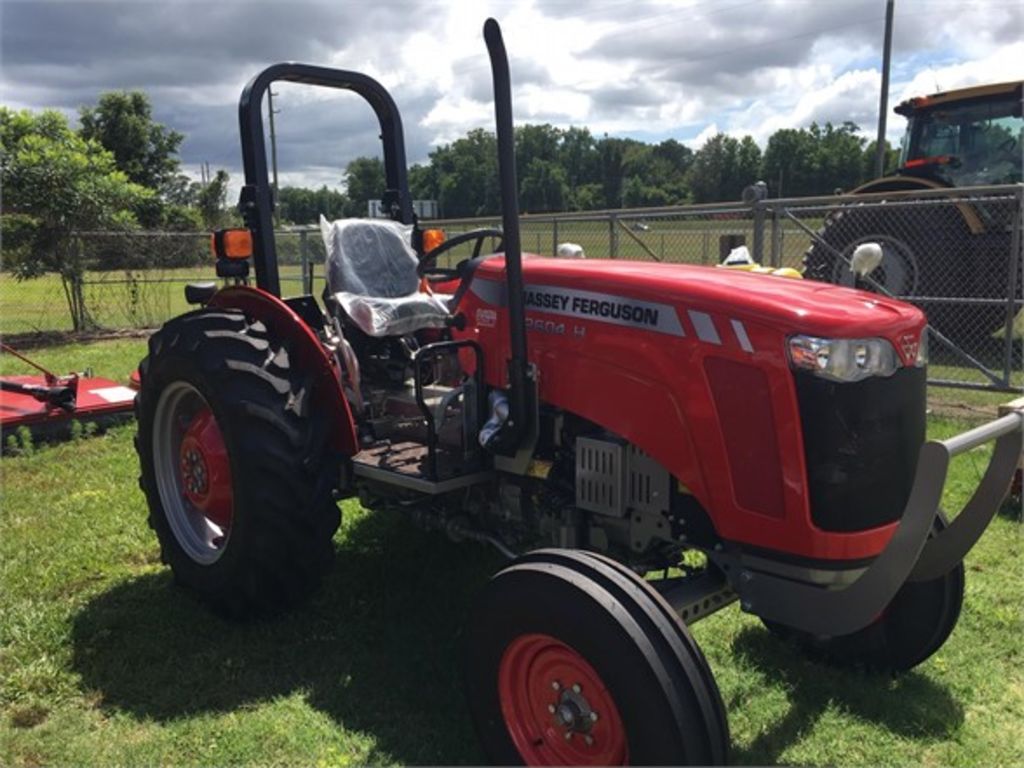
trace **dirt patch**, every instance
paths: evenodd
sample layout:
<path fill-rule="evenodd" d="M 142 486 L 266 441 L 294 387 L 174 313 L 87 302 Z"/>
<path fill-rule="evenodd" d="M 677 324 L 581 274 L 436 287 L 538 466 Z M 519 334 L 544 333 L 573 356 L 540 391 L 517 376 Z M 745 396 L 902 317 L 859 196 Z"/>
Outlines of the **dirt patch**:
<path fill-rule="evenodd" d="M 10 721 L 13 727 L 23 729 L 27 729 L 35 727 L 43 723 L 47 719 L 49 712 L 46 708 L 38 705 L 31 705 L 20 707 L 13 710 L 10 715 Z"/>

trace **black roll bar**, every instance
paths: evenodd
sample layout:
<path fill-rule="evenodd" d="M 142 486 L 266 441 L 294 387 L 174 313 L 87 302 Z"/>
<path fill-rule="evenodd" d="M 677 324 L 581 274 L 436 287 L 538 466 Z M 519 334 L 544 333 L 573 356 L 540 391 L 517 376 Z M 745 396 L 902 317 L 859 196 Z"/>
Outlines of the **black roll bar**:
<path fill-rule="evenodd" d="M 274 81 L 286 81 L 352 91 L 363 97 L 376 113 L 380 126 L 387 188 L 383 197 L 383 203 L 391 218 L 407 224 L 413 223 L 412 201 L 409 193 L 403 130 L 399 111 L 387 90 L 376 80 L 360 73 L 297 63 L 280 63 L 268 67 L 251 79 L 242 92 L 239 104 L 239 120 L 245 181 L 240 197 L 239 208 L 245 222 L 253 234 L 253 259 L 258 287 L 280 297 L 280 285 L 272 216 L 274 202 L 269 181 L 264 137 L 262 107 L 264 95 Z"/>

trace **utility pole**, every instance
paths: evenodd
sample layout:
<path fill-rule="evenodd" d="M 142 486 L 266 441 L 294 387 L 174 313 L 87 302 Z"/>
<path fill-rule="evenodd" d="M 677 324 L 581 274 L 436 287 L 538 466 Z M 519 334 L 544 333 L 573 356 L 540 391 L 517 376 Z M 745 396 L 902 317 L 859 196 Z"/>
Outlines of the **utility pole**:
<path fill-rule="evenodd" d="M 881 177 L 884 171 L 885 155 L 885 140 L 891 54 L 892 33 L 894 10 L 894 0 L 887 0 L 886 7 L 881 87 L 876 150 L 875 177 Z"/>
<path fill-rule="evenodd" d="M 271 147 L 272 177 L 273 199 L 274 203 L 273 212 L 275 228 L 280 225 L 279 216 L 278 193 L 278 178 L 275 121 L 274 116 L 279 110 L 274 110 L 273 99 L 275 93 L 269 88 L 267 92 L 268 102 L 270 143 Z"/>

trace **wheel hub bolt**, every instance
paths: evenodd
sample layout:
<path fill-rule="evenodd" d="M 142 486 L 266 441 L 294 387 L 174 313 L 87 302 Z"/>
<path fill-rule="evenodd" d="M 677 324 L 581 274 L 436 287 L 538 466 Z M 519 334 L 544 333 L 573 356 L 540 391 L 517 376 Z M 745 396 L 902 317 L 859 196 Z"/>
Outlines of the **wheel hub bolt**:
<path fill-rule="evenodd" d="M 558 681 L 552 681 L 551 685 L 552 689 L 557 691 L 561 689 L 561 687 Z"/>
<path fill-rule="evenodd" d="M 557 708 L 558 717 L 562 724 L 566 726 L 570 726 L 574 724 L 575 718 L 575 714 L 570 706 L 563 704 Z"/>
<path fill-rule="evenodd" d="M 598 719 L 598 713 L 595 711 L 591 711 L 589 717 L 592 722 L 596 722 Z"/>
<path fill-rule="evenodd" d="M 549 713 L 554 714 L 556 711 L 556 707 L 552 704 L 548 704 L 548 709 Z"/>
<path fill-rule="evenodd" d="M 578 694 L 581 693 L 581 686 L 578 684 L 574 684 L 572 687 L 573 692 Z"/>
<path fill-rule="evenodd" d="M 588 734 L 584 736 L 584 740 L 585 742 L 588 746 L 592 746 L 594 741 L 592 737 Z"/>

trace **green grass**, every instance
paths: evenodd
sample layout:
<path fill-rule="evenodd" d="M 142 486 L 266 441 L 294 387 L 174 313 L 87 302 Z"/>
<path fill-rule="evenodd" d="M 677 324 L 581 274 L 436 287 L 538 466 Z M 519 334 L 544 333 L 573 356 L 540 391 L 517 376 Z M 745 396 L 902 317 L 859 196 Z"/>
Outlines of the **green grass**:
<path fill-rule="evenodd" d="M 88 309 L 94 322 L 102 329 L 152 328 L 189 308 L 184 298 L 184 287 L 189 282 L 217 280 L 212 266 L 197 268 L 159 269 L 129 272 L 120 271 L 87 273 L 83 291 Z M 0 335 L 30 333 L 42 331 L 72 331 L 72 322 L 59 276 L 52 274 L 22 281 L 5 272 L 0 272 Z M 301 271 L 299 266 L 283 265 L 280 271 L 286 293 L 300 293 Z M 317 281 L 317 290 L 322 289 L 322 281 Z"/>
<path fill-rule="evenodd" d="M 0 765 L 89 764 L 347 764 L 480 763 L 460 685 L 461 630 L 478 589 L 502 561 L 488 549 L 419 531 L 394 514 L 366 513 L 355 503 L 344 504 L 344 523 L 336 538 L 337 561 L 323 588 L 302 608 L 274 621 L 237 625 L 220 620 L 175 587 L 145 520 L 145 502 L 137 487 L 132 424 L 99 436 L 45 447 L 0 461 Z M 1024 661 L 1020 644 L 1023 597 L 1021 524 L 1007 510 L 968 557 L 967 597 L 958 628 L 944 648 L 923 666 L 897 679 L 839 671 L 811 662 L 774 638 L 734 606 L 696 625 L 693 631 L 713 667 L 730 716 L 734 762 L 751 764 L 862 765 L 1019 765 L 1024 763 Z M 35 356 L 60 371 L 91 363 L 102 374 L 118 379 L 134 367 L 145 343 L 138 339 L 41 350 Z M 962 506 L 985 467 L 987 447 L 955 460 L 944 503 L 950 510 Z M 932 418 L 930 434 L 946 437 L 964 426 L 956 420 Z"/>

